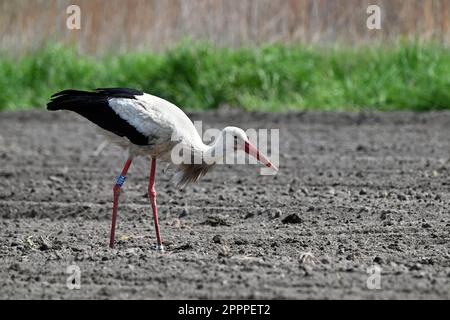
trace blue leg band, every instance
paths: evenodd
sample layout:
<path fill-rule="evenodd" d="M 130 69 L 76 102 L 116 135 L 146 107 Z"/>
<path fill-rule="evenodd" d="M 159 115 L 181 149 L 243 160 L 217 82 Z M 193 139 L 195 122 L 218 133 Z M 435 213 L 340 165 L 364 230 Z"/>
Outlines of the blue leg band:
<path fill-rule="evenodd" d="M 116 185 L 117 185 L 121 187 L 122 187 L 125 182 L 126 178 L 125 176 L 120 175 L 117 180 Z"/>

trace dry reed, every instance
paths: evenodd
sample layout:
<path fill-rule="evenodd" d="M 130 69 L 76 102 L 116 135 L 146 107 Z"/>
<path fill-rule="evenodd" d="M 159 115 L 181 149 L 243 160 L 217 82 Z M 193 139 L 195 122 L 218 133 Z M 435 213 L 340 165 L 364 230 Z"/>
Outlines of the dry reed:
<path fill-rule="evenodd" d="M 285 43 L 340 44 L 354 45 L 394 41 L 400 38 L 414 38 L 422 40 L 434 40 L 446 44 L 450 43 L 450 0 L 15 0 L 0 0 L 0 49 L 18 53 L 41 47 L 49 41 L 60 41 L 68 44 L 75 43 L 83 52 L 94 53 L 155 50 L 162 50 L 187 37 L 193 40 L 206 40 L 219 46 L 237 47 L 244 45 L 279 42 Z M 65 11 L 69 4 L 78 4 L 82 11 L 82 29 L 76 31 L 68 30 L 65 23 L 67 15 Z M 382 30 L 368 30 L 366 26 L 367 13 L 366 9 L 369 4 L 378 4 L 382 10 Z"/>

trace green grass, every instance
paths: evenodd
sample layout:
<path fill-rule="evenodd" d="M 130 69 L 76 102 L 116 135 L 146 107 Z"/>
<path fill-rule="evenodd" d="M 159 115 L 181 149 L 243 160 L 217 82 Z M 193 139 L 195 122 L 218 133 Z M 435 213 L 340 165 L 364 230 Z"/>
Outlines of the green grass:
<path fill-rule="evenodd" d="M 450 109 L 450 49 L 439 44 L 422 44 L 415 42 L 404 42 L 389 47 L 329 48 L 277 45 L 271 45 L 255 48 L 227 49 L 204 44 L 185 42 L 164 53 L 136 53 L 96 57 L 78 54 L 75 49 L 52 45 L 18 58 L 5 54 L 0 55 L 0 110 L 43 107 L 53 92 L 68 88 L 89 89 L 115 86 L 134 87 L 167 99 L 187 110 L 211 109 L 226 104 L 252 110 L 276 111 L 314 109 L 321 110 L 415 110 L 419 111 L 445 109 Z"/>

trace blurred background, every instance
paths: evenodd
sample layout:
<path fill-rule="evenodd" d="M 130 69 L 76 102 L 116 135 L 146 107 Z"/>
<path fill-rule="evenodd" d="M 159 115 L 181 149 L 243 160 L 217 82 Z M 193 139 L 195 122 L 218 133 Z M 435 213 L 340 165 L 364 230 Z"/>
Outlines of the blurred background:
<path fill-rule="evenodd" d="M 371 43 L 375 41 L 395 41 L 402 37 L 425 40 L 433 39 L 445 43 L 450 42 L 450 0 L 282 0 L 77 0 L 18 0 L 14 1 L 2 0 L 0 4 L 0 20 L 1 48 L 19 52 L 43 46 L 50 40 L 77 45 L 83 52 L 96 53 L 136 50 L 164 50 L 187 37 L 193 40 L 207 40 L 216 45 L 233 47 L 271 43 L 298 43 L 331 44 L 339 43 L 355 45 Z M 65 29 L 66 9 L 70 4 L 79 5 L 82 11 L 82 28 L 78 31 Z M 366 24 L 367 17 L 366 10 L 370 4 L 378 4 L 382 10 L 382 31 L 376 32 L 367 29 Z"/>
<path fill-rule="evenodd" d="M 202 109 L 230 105 L 251 110 L 281 111 L 295 109 L 357 110 L 364 109 L 392 110 L 403 109 L 423 110 L 446 109 L 450 107 L 450 56 L 448 46 L 450 39 L 450 0 L 174 0 L 0 0 L 0 110 L 43 106 L 52 92 L 69 87 L 88 89 L 104 86 L 119 86 L 136 87 L 171 100 L 187 109 Z M 69 30 L 66 26 L 66 8 L 73 3 L 81 8 L 81 30 Z M 366 11 L 370 3 L 381 7 L 381 30 L 368 30 L 366 23 L 369 15 Z"/>

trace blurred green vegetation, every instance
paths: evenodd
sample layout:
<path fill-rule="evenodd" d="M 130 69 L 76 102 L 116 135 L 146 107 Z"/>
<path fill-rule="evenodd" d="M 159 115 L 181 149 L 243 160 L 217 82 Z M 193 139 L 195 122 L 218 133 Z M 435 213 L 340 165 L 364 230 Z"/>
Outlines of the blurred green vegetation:
<path fill-rule="evenodd" d="M 226 104 L 251 110 L 276 111 L 311 109 L 320 110 L 427 110 L 450 109 L 450 51 L 448 47 L 434 43 L 403 42 L 387 47 L 383 46 L 350 48 L 308 47 L 297 45 L 269 45 L 261 47 L 233 49 L 216 47 L 202 43 L 183 42 L 169 51 L 161 53 L 136 53 L 96 57 L 79 54 L 76 49 L 51 45 L 20 57 L 14 57 L 4 53 L 0 57 L 0 110 L 11 110 L 45 106 L 52 93 L 68 88 L 89 89 L 100 87 L 127 87 L 136 88 L 164 98 L 187 110 L 211 109 Z"/>

